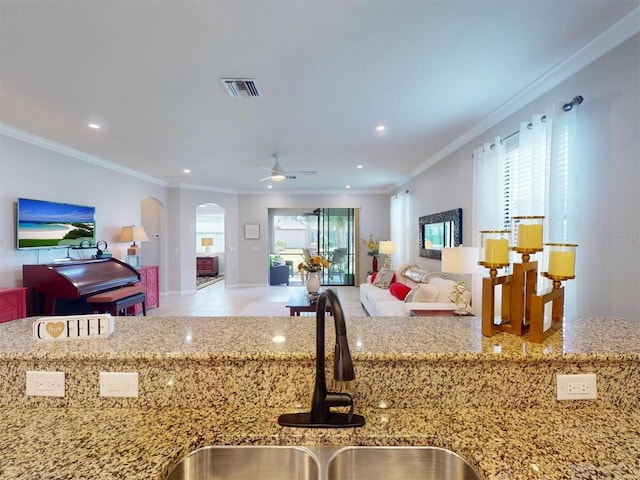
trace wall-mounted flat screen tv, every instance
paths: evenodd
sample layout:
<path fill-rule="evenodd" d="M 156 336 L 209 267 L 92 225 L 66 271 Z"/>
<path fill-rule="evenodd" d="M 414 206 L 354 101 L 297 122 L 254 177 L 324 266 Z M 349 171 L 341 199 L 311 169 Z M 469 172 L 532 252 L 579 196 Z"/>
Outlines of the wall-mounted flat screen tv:
<path fill-rule="evenodd" d="M 23 249 L 38 248 L 42 249 L 57 248 L 66 248 L 74 246 L 85 245 L 87 240 L 91 246 L 96 245 L 95 228 L 95 207 L 77 205 L 22 198 L 17 199 L 17 249 Z"/>

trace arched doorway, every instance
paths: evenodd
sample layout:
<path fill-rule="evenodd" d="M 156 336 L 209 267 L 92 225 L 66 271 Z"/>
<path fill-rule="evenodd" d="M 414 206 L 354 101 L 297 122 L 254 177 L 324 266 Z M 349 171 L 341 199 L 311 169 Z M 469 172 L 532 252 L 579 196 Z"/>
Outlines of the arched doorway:
<path fill-rule="evenodd" d="M 225 265 L 225 217 L 224 210 L 220 205 L 212 203 L 206 203 L 197 206 L 196 211 L 195 231 L 196 249 L 196 268 L 197 288 L 201 288 L 219 279 L 224 277 Z"/>

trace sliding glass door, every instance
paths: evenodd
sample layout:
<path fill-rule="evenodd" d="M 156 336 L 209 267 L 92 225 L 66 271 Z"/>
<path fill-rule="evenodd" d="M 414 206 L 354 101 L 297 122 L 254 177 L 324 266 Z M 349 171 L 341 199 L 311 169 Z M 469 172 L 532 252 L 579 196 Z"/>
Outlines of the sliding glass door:
<path fill-rule="evenodd" d="M 354 208 L 327 208 L 318 210 L 318 253 L 329 261 L 329 267 L 323 270 L 322 285 L 355 285 L 355 259 Z"/>
<path fill-rule="evenodd" d="M 312 255 L 318 254 L 329 261 L 329 267 L 323 270 L 321 281 L 324 286 L 355 285 L 355 210 L 348 208 L 328 208 L 304 209 L 279 208 L 281 209 L 269 209 L 270 237 L 270 260 L 284 261 L 292 266 L 290 285 L 304 280 L 297 270 L 297 265 L 303 260 L 305 249 Z"/>

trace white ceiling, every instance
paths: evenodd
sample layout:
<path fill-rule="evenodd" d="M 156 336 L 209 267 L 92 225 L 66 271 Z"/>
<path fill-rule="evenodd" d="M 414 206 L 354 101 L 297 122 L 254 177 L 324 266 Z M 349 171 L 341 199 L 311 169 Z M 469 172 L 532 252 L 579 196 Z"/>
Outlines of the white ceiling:
<path fill-rule="evenodd" d="M 0 0 L 0 122 L 171 184 L 240 192 L 265 191 L 269 182 L 257 182 L 273 164 L 272 154 L 278 152 L 284 170 L 317 170 L 319 174 L 274 184 L 273 191 L 343 191 L 348 183 L 354 192 L 389 191 L 487 119 L 605 30 L 639 7 L 640 0 L 549 0 L 313 1 L 198 1 L 158 0 L 136 1 Z M 226 77 L 256 78 L 262 98 L 230 99 L 219 79 Z M 91 120 L 104 126 L 99 132 L 86 127 Z M 388 126 L 384 134 L 374 131 L 378 123 Z"/>

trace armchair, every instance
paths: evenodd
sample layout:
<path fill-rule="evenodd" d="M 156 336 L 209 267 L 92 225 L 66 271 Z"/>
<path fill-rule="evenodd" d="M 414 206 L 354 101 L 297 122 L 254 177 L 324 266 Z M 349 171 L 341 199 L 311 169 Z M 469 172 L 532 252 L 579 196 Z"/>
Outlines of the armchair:
<path fill-rule="evenodd" d="M 286 265 L 278 265 L 271 267 L 270 266 L 269 283 L 271 285 L 279 285 L 284 284 L 289 285 L 289 278 L 290 266 Z"/>

